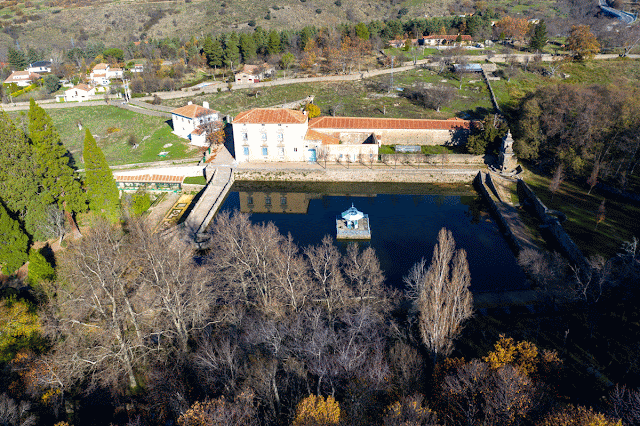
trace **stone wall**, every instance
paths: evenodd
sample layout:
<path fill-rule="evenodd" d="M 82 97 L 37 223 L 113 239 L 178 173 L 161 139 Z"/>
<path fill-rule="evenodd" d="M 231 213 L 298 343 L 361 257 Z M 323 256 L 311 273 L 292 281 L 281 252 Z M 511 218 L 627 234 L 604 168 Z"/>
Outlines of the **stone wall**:
<path fill-rule="evenodd" d="M 471 183 L 474 176 L 478 173 L 478 169 L 413 169 L 405 169 L 399 170 L 389 169 L 367 168 L 345 169 L 335 168 L 320 170 L 296 169 L 284 169 L 272 170 L 243 168 L 234 170 L 235 180 L 264 181 L 293 181 L 316 182 L 387 182 L 410 183 Z"/>
<path fill-rule="evenodd" d="M 537 216 L 543 222 L 543 226 L 548 230 L 553 239 L 553 243 L 557 244 L 565 255 L 576 265 L 583 270 L 589 269 L 589 264 L 581 251 L 566 232 L 556 217 L 549 214 L 550 211 L 535 194 L 527 184 L 522 179 L 518 179 L 518 192 L 521 199 L 526 199 L 533 206 Z"/>
<path fill-rule="evenodd" d="M 419 164 L 450 165 L 483 165 L 489 161 L 493 162 L 495 157 L 487 158 L 483 155 L 461 154 L 422 154 L 398 153 L 396 154 L 384 154 L 380 155 L 380 161 L 386 164 L 392 165 L 396 164 Z"/>

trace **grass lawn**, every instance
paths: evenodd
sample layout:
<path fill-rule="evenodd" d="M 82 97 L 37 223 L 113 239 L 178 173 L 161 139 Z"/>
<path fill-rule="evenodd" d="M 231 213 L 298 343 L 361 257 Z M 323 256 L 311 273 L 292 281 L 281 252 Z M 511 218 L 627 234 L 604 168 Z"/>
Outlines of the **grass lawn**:
<path fill-rule="evenodd" d="M 411 118 L 444 119 L 456 116 L 482 118 L 491 108 L 488 92 L 485 84 L 478 78 L 465 77 L 462 90 L 458 90 L 458 97 L 447 107 L 443 107 L 440 112 L 417 105 L 396 93 L 379 92 L 375 87 L 380 82 L 389 83 L 391 76 L 387 75 L 359 81 L 307 83 L 219 92 L 215 94 L 197 95 L 187 98 L 168 100 L 164 103 L 171 106 L 182 106 L 190 100 L 199 104 L 207 100 L 212 107 L 226 114 L 235 115 L 244 110 L 260 107 L 269 107 L 302 99 L 309 95 L 314 95 L 316 104 L 320 107 L 323 114 L 330 114 L 330 108 L 336 108 L 336 115 L 370 117 Z M 421 69 L 394 73 L 394 87 L 408 88 L 415 87 L 419 82 L 450 86 L 458 89 L 460 83 L 449 75 L 438 75 L 431 70 Z"/>
<path fill-rule="evenodd" d="M 568 219 L 562 224 L 569 235 L 587 257 L 598 254 L 608 258 L 615 256 L 624 241 L 630 241 L 632 237 L 640 235 L 640 223 L 638 219 L 640 215 L 640 208 L 611 200 L 607 200 L 605 204 L 606 210 L 605 220 L 596 227 L 596 214 L 604 197 L 595 190 L 589 195 L 584 187 L 573 182 L 564 182 L 554 196 L 548 188 L 552 177 L 537 174 L 531 171 L 527 171 L 525 180 L 536 194 L 549 209 L 558 210 L 566 214 Z"/>
<path fill-rule="evenodd" d="M 90 106 L 47 110 L 60 134 L 64 144 L 72 154 L 78 168 L 83 168 L 82 151 L 85 128 L 89 128 L 110 165 L 158 161 L 159 160 L 172 160 L 198 156 L 198 150 L 188 145 L 188 141 L 173 134 L 171 126 L 164 118 L 149 116 L 111 106 Z M 129 143 L 130 136 L 134 137 L 139 146 L 134 149 Z M 161 157 L 157 154 L 163 151 L 167 152 L 167 156 Z M 79 130 L 78 125 L 79 121 L 83 126 L 83 130 Z M 163 147 L 168 144 L 172 146 Z"/>

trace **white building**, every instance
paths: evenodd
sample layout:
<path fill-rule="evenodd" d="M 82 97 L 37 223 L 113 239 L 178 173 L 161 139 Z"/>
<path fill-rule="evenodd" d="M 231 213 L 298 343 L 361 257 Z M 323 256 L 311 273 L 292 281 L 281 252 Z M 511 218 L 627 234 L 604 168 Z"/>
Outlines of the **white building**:
<path fill-rule="evenodd" d="M 275 73 L 275 69 L 267 63 L 260 65 L 244 65 L 242 71 L 235 75 L 235 82 L 238 84 L 248 84 L 260 82 L 260 81 L 271 77 Z"/>
<path fill-rule="evenodd" d="M 173 132 L 180 137 L 190 140 L 192 145 L 203 146 L 207 146 L 206 137 L 208 131 L 215 130 L 221 126 L 219 112 L 209 108 L 209 102 L 203 102 L 203 106 L 196 105 L 189 102 L 186 106 L 175 109 L 171 111 L 172 117 Z"/>
<path fill-rule="evenodd" d="M 121 79 L 123 76 L 123 70 L 120 68 L 111 68 L 109 64 L 103 63 L 95 65 L 90 74 L 90 80 L 93 85 L 98 85 L 105 86 L 109 85 L 111 79 Z"/>
<path fill-rule="evenodd" d="M 52 68 L 52 62 L 50 61 L 37 61 L 31 64 L 30 64 L 26 71 L 33 73 L 50 73 Z"/>
<path fill-rule="evenodd" d="M 240 113 L 232 122 L 236 160 L 240 162 L 287 161 L 299 162 L 304 161 L 316 161 L 316 142 L 304 140 L 308 129 L 308 120 L 306 115 L 301 111 L 277 108 L 258 108 Z"/>
<path fill-rule="evenodd" d="M 39 74 L 26 71 L 14 71 L 4 82 L 4 84 L 15 84 L 21 87 L 26 87 L 30 85 L 41 77 Z"/>
<path fill-rule="evenodd" d="M 65 91 L 64 98 L 66 102 L 76 101 L 80 102 L 91 99 L 89 98 L 95 95 L 96 89 L 88 86 L 85 84 L 79 84 Z"/>

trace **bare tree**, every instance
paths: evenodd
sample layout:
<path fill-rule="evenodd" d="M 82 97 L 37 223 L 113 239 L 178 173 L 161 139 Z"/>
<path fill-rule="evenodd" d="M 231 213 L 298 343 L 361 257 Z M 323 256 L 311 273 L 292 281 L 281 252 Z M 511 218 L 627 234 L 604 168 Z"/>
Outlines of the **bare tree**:
<path fill-rule="evenodd" d="M 418 324 L 423 342 L 431 353 L 435 364 L 439 356 L 449 354 L 453 347 L 453 341 L 461 330 L 463 322 L 472 316 L 473 310 L 472 296 L 469 290 L 470 276 L 466 253 L 463 249 L 456 250 L 452 233 L 444 228 L 438 233 L 438 241 L 434 248 L 432 262 L 428 269 L 424 258 L 414 266 L 404 280 L 407 285 L 409 295 L 413 300 L 419 316 Z"/>
<path fill-rule="evenodd" d="M 337 248 L 333 242 L 332 238 L 327 235 L 323 239 L 320 245 L 308 247 L 305 251 L 310 267 L 309 271 L 315 287 L 319 289 L 320 295 L 320 300 L 325 307 L 329 315 L 333 316 L 337 310 L 344 306 L 352 295 L 351 289 L 347 287 L 340 266 L 341 255 Z"/>
<path fill-rule="evenodd" d="M 640 424 L 640 390 L 628 389 L 624 386 L 617 385 L 610 393 L 609 396 L 610 414 L 615 417 L 622 420 L 624 424 L 633 425 Z"/>
<path fill-rule="evenodd" d="M 66 222 L 65 212 L 57 207 L 56 205 L 50 205 L 46 207 L 45 220 L 38 222 L 37 226 L 46 236 L 51 237 L 59 238 L 60 243 L 68 231 L 68 226 Z"/>
<path fill-rule="evenodd" d="M 29 403 L 24 401 L 17 402 L 11 398 L 4 392 L 0 397 L 0 423 L 5 426 L 31 426 L 36 424 L 36 417 L 28 412 L 31 407 Z"/>

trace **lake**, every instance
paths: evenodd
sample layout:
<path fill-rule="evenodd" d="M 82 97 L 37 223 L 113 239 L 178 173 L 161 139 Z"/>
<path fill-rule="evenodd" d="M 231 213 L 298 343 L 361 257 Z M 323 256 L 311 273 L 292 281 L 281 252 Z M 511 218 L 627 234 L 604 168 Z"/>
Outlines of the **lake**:
<path fill-rule="evenodd" d="M 326 234 L 336 238 L 335 218 L 352 205 L 369 216 L 372 235 L 370 241 L 356 243 L 374 247 L 389 286 L 403 288 L 403 278 L 411 267 L 424 256 L 430 261 L 439 230 L 444 226 L 451 231 L 458 247 L 467 251 L 471 275 L 471 290 L 475 293 L 527 289 L 526 278 L 486 206 L 471 185 L 382 184 L 364 183 L 342 184 L 324 183 L 282 183 L 236 182 L 219 211 L 239 211 L 250 213 L 252 222 L 273 222 L 283 234 L 291 234 L 295 242 L 301 247 L 320 243 Z M 343 249 L 349 243 L 340 241 L 337 245 Z"/>

